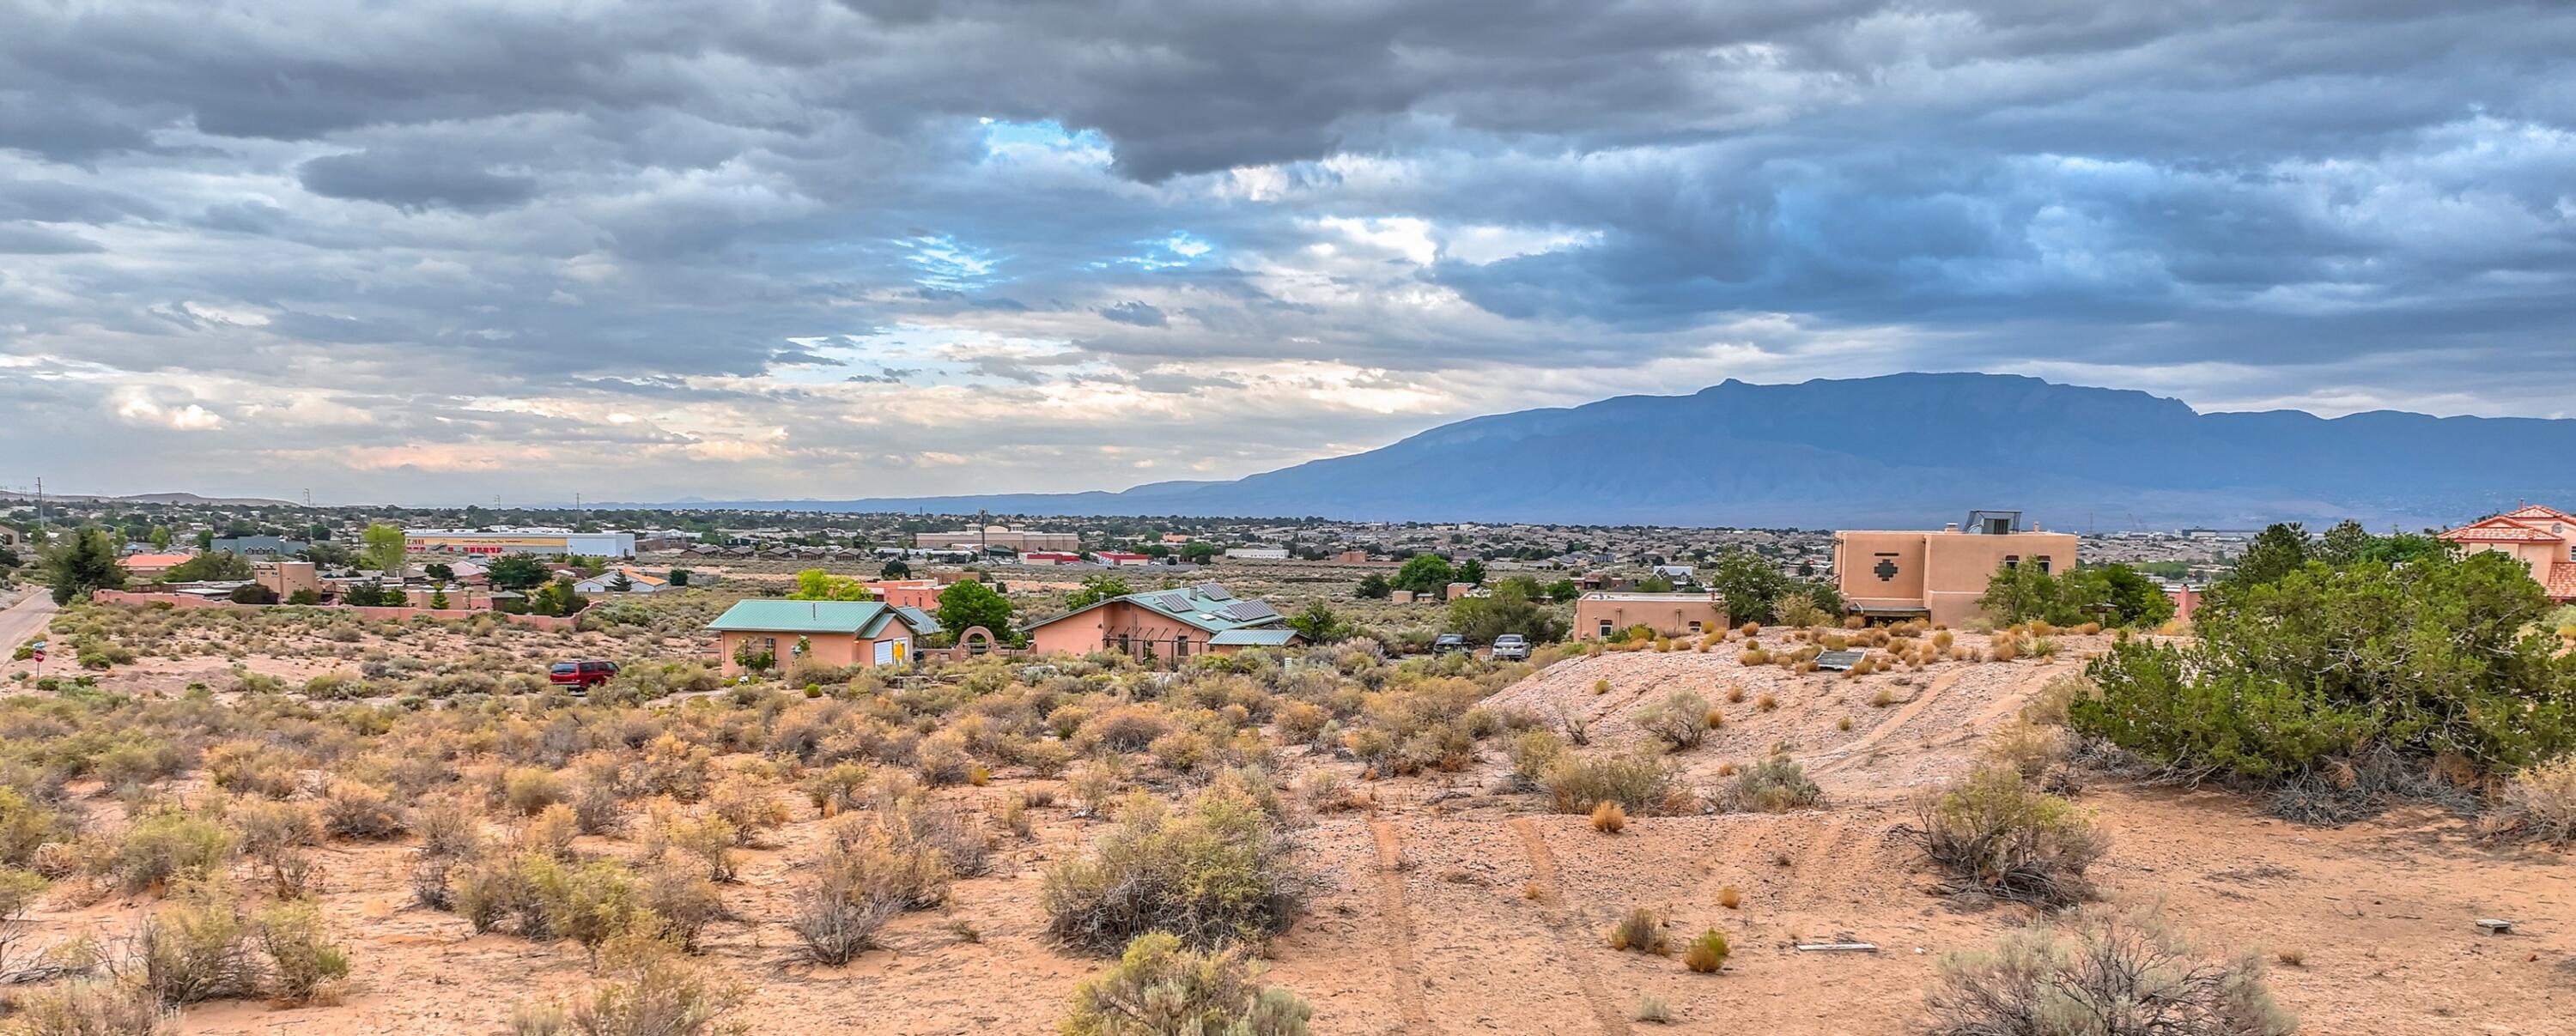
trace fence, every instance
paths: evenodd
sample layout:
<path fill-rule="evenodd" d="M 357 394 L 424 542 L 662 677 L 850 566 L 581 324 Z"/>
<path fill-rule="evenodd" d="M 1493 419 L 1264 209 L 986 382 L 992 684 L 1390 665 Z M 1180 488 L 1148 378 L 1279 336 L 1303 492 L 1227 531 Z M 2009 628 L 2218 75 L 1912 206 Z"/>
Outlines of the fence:
<path fill-rule="evenodd" d="M 423 616 L 438 619 L 463 619 L 486 615 L 496 616 L 505 621 L 551 632 L 567 631 L 576 628 L 577 618 L 513 614 L 482 609 L 440 609 L 335 605 L 257 605 L 210 599 L 189 594 L 147 593 L 96 589 L 91 596 L 92 602 L 142 605 L 165 604 L 181 609 L 257 609 L 292 607 L 352 612 L 366 619 L 398 621 Z"/>

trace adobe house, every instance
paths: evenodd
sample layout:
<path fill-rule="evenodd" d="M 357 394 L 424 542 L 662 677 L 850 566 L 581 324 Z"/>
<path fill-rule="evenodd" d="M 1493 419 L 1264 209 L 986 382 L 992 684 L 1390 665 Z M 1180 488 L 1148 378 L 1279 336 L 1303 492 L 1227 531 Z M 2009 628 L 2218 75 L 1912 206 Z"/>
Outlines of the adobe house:
<path fill-rule="evenodd" d="M 1983 596 L 1994 573 L 2009 566 L 2035 565 L 2045 572 L 2069 572 L 2076 566 L 2079 536 L 2021 528 L 2021 511 L 1973 511 L 1964 526 L 1954 522 L 1940 531 L 1842 531 L 1835 533 L 1833 565 L 1848 611 L 1872 619 L 1925 619 L 1937 625 L 1960 625 L 1983 614 L 1976 601 Z"/>
<path fill-rule="evenodd" d="M 1577 597 L 1573 633 L 1576 640 L 1607 639 L 1625 629 L 1643 625 L 1665 636 L 1691 636 L 1729 628 L 1730 622 L 1721 596 L 1713 592 L 1594 591 Z"/>
<path fill-rule="evenodd" d="M 1203 583 L 1185 588 L 1140 592 L 1111 598 L 1025 626 L 1033 652 L 1079 654 L 1103 650 L 1119 651 L 1141 659 L 1177 661 L 1201 654 L 1229 654 L 1247 647 L 1285 647 L 1304 643 L 1301 637 L 1285 625 L 1285 617 L 1263 602 L 1238 599 L 1218 583 Z"/>
<path fill-rule="evenodd" d="M 2523 562 L 2551 600 L 2561 603 L 2576 602 L 2576 516 L 2543 506 L 2533 505 L 2441 533 L 2439 538 L 2458 545 L 2464 553 L 2491 552 L 2505 553 Z"/>
<path fill-rule="evenodd" d="M 898 608 L 880 601 L 842 602 L 748 599 L 738 602 L 704 628 L 719 633 L 718 650 L 722 674 L 729 677 L 744 671 L 741 655 L 769 654 L 775 668 L 784 670 L 800 664 L 839 667 L 909 665 L 914 658 L 914 641 L 923 632 Z"/>

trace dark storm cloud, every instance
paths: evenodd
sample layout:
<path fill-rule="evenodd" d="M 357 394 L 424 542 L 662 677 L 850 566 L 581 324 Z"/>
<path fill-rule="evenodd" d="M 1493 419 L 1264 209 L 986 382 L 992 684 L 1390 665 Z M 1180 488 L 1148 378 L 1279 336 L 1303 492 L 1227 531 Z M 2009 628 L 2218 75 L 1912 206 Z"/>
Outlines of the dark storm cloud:
<path fill-rule="evenodd" d="M 0 371 L 66 379 L 59 397 L 139 429 L 190 397 L 217 415 L 266 406 L 259 420 L 187 421 L 253 472 L 260 428 L 300 420 L 422 466 L 525 460 L 549 424 L 670 449 L 634 485 L 688 485 L 696 462 L 759 476 L 759 456 L 1056 448 L 984 469 L 1068 489 L 1134 477 L 1133 434 L 1051 419 L 1105 408 L 1048 409 L 1076 392 L 1118 393 L 1128 422 L 1233 414 L 1315 449 L 1485 410 L 1750 378 L 1988 366 L 2233 401 L 2560 412 L 2576 387 L 2576 105 L 2576 12 L 2561 4 L 1886 2 L 1882 0 L 1376 0 L 1300 5 L 1195 0 L 756 0 L 565 10 L 467 0 L 382 7 L 290 1 L 245 8 L 147 0 L 92 7 L 0 1 Z M 65 443 L 108 459 L 136 443 L 114 431 Z"/>

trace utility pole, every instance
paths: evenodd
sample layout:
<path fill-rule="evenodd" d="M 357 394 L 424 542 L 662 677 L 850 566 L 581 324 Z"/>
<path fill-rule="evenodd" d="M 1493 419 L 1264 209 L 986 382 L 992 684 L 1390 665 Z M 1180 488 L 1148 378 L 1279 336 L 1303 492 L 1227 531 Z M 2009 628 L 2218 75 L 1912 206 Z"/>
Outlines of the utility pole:
<path fill-rule="evenodd" d="M 35 491 L 37 510 L 37 530 L 39 539 L 46 539 L 46 519 L 43 480 L 40 475 L 35 481 Z"/>
<path fill-rule="evenodd" d="M 977 529 L 979 545 L 978 558 L 979 562 L 989 556 L 988 529 L 989 520 L 987 512 L 983 509 L 979 509 L 977 516 Z"/>

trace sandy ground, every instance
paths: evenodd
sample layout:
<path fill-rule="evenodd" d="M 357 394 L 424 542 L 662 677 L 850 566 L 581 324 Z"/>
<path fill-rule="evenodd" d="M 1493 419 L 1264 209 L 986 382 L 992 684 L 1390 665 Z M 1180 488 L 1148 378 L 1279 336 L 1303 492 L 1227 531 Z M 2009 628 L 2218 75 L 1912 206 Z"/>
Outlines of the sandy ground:
<path fill-rule="evenodd" d="M 1622 835 L 1597 834 L 1579 817 L 1542 814 L 1534 796 L 1499 790 L 1500 758 L 1463 773 L 1377 782 L 1375 812 L 1328 814 L 1299 831 L 1300 857 L 1318 877 L 1310 909 L 1271 949 L 1271 977 L 1315 1004 L 1315 1033 L 1626 1033 L 1657 1028 L 1629 1020 L 1640 993 L 1667 1001 L 1681 1031 L 1839 1034 L 1915 1032 L 1941 954 L 1975 948 L 2031 918 L 2022 908 L 1957 909 L 1918 862 L 1904 833 L 1912 792 L 1964 768 L 1979 733 L 2006 719 L 2029 691 L 2073 667 L 2076 643 L 2059 663 L 1943 663 L 1925 671 L 1852 679 L 1738 667 L 1730 654 L 1620 654 L 1568 661 L 1495 696 L 1499 706 L 1590 710 L 1598 745 L 1636 737 L 1631 712 L 1674 687 L 1747 690 L 1720 737 L 1678 758 L 1695 776 L 1789 740 L 1829 793 L 1826 808 L 1784 815 L 1640 817 Z M 2304 963 L 2273 968 L 2273 989 L 2314 1034 L 2557 1034 L 2576 1030 L 2576 871 L 2563 853 L 2479 844 L 2467 822 L 2427 809 L 2333 829 L 2290 826 L 2230 794 L 2096 782 L 2083 796 L 2113 838 L 2098 875 L 2113 906 L 2157 904 L 2210 953 L 2298 951 Z M 1102 965 L 1047 944 L 1036 899 L 1041 869 L 1083 846 L 1096 827 L 1059 806 L 1038 810 L 1035 839 L 1004 838 L 993 875 L 959 883 L 949 910 L 905 915 L 892 929 L 891 946 L 840 969 L 798 963 L 779 917 L 802 850 L 822 833 L 804 802 L 778 847 L 753 851 L 726 900 L 743 921 L 713 927 L 706 959 L 755 989 L 745 1019 L 754 1033 L 1050 1033 L 1073 984 Z M 455 916 L 405 905 L 406 846 L 331 849 L 328 910 L 351 937 L 360 987 L 340 1005 L 280 1010 L 249 1002 L 191 1008 L 184 1027 L 194 1033 L 497 1033 L 517 1000 L 569 996 L 589 980 L 580 949 L 470 933 Z M 1616 915 L 1639 904 L 1665 910 L 1675 944 L 1710 925 L 1726 933 L 1736 951 L 1721 975 L 1691 975 L 1676 958 L 1612 951 L 1602 933 Z M 38 917 L 52 932 L 119 927 L 150 900 L 112 900 Z M 1879 944 L 1879 953 L 1799 953 L 1795 942 L 1851 937 Z M 2482 935 L 2471 922 L 2491 915 L 2515 920 L 2514 935 Z M 1882 683 L 1901 700 L 1879 709 L 1866 704 Z M 1767 691 L 1781 707 L 1759 713 L 1751 701 Z M 596 852 L 625 853 L 632 847 L 586 840 Z M 1735 910 L 1718 900 L 1729 885 L 1743 894 Z M 998 800 L 1002 786 L 957 793 Z"/>

